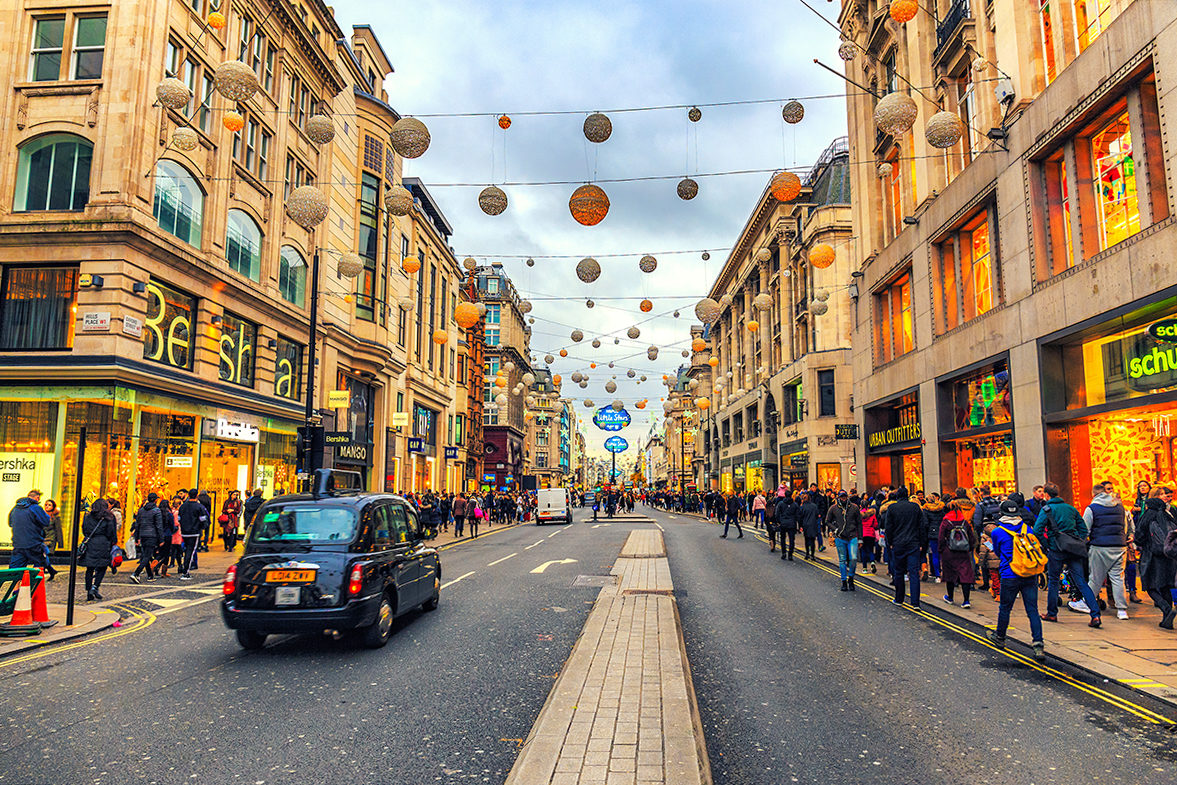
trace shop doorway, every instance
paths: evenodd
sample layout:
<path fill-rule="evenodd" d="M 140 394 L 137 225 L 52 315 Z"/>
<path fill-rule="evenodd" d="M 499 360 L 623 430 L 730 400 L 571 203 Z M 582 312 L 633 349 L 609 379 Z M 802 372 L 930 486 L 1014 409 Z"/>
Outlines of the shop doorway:
<path fill-rule="evenodd" d="M 201 444 L 201 458 L 199 470 L 199 489 L 208 491 L 214 502 L 214 509 L 210 511 L 214 519 L 220 514 L 220 505 L 228 496 L 230 491 L 236 490 L 241 492 L 243 498 L 247 497 L 253 487 L 254 445 L 217 441 L 208 441 Z"/>

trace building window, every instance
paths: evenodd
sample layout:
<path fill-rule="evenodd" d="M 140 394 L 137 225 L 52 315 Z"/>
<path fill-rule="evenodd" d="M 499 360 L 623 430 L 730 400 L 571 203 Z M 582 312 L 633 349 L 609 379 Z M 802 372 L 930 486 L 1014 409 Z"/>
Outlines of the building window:
<path fill-rule="evenodd" d="M 275 355 L 275 395 L 297 401 L 301 396 L 301 387 L 303 346 L 280 336 L 277 340 L 277 347 Z"/>
<path fill-rule="evenodd" d="M 457 356 L 457 382 L 460 384 L 466 384 L 466 376 L 465 371 L 466 365 L 465 361 L 466 357 L 462 354 Z"/>
<path fill-rule="evenodd" d="M 167 45 L 166 64 L 165 75 L 181 80 L 192 92 L 193 98 L 182 109 L 177 110 L 180 115 L 187 118 L 192 116 L 193 99 L 197 105 L 197 124 L 202 131 L 209 132 L 211 125 L 211 106 L 214 89 L 212 69 L 206 67 L 193 55 L 187 52 L 184 47 L 170 39 Z"/>
<path fill-rule="evenodd" d="M 398 306 L 397 335 L 397 342 L 402 348 L 406 346 L 407 320 L 407 310 L 402 306 Z"/>
<path fill-rule="evenodd" d="M 819 416 L 836 416 L 835 371 L 832 369 L 818 370 Z"/>
<path fill-rule="evenodd" d="M 877 361 L 882 364 L 913 350 L 914 346 L 911 293 L 911 273 L 909 268 L 880 291 L 875 293 L 875 340 Z"/>
<path fill-rule="evenodd" d="M 291 73 L 289 80 L 290 88 L 288 115 L 298 128 L 303 129 L 313 107 L 313 101 L 310 91 L 299 76 Z"/>
<path fill-rule="evenodd" d="M 191 369 L 193 354 L 193 344 L 196 300 L 160 282 L 153 280 L 147 284 L 147 304 L 144 325 L 144 359 L 183 369 Z"/>
<path fill-rule="evenodd" d="M 0 349 L 10 351 L 67 349 L 72 348 L 78 283 L 78 269 L 74 267 L 5 267 L 3 275 L 3 301 L 0 305 Z"/>
<path fill-rule="evenodd" d="M 1052 13 L 1052 7 L 1056 0 L 1040 0 L 1040 9 L 1039 13 L 1040 25 L 1040 42 L 1045 70 L 1045 76 L 1047 85 L 1056 78 L 1057 72 L 1054 45 L 1054 21 Z"/>
<path fill-rule="evenodd" d="M 1119 13 L 1118 7 L 1120 3 L 1116 0 L 1074 0 L 1074 17 L 1076 32 L 1076 38 L 1079 53 L 1083 51 L 1106 29 Z"/>
<path fill-rule="evenodd" d="M 313 185 L 314 181 L 310 168 L 292 155 L 288 154 L 286 161 L 285 175 L 284 196 L 288 197 L 291 191 L 295 188 L 307 185 Z"/>
<path fill-rule="evenodd" d="M 548 468 L 548 455 L 545 451 L 541 453 L 537 453 L 536 460 L 537 468 Z"/>
<path fill-rule="evenodd" d="M 1036 225 L 1037 274 L 1041 281 L 1121 242 L 1170 215 L 1155 80 L 1151 72 L 1128 89 L 1125 95 L 1089 122 L 1081 131 L 1048 153 L 1036 166 L 1040 181 L 1034 191 L 1035 214 L 1043 219 Z"/>
<path fill-rule="evenodd" d="M 161 229 L 198 248 L 201 242 L 203 194 L 194 178 L 182 167 L 168 160 L 162 160 L 157 163 L 153 213 Z"/>
<path fill-rule="evenodd" d="M 464 444 L 465 428 L 465 416 L 461 414 L 456 414 L 454 421 L 455 426 L 454 435 L 454 443 L 460 446 Z"/>
<path fill-rule="evenodd" d="M 935 321 L 939 332 L 944 332 L 989 311 L 1000 297 L 995 281 L 998 270 L 994 232 L 995 224 L 992 207 L 987 207 L 934 244 L 934 261 L 938 266 L 933 271 Z"/>
<path fill-rule="evenodd" d="M 536 435 L 536 442 L 537 446 L 548 446 L 548 431 L 539 431 Z"/>
<path fill-rule="evenodd" d="M 500 328 L 496 326 L 492 327 L 485 327 L 485 345 L 489 347 L 498 347 L 500 344 Z"/>
<path fill-rule="evenodd" d="M 378 212 L 380 180 L 371 174 L 363 172 L 360 186 L 360 216 L 358 253 L 364 261 L 364 269 L 357 281 L 358 288 L 356 302 L 357 317 L 369 321 L 375 321 L 375 294 L 377 259 L 379 246 L 379 233 Z"/>
<path fill-rule="evenodd" d="M 30 54 L 29 80 L 33 82 L 57 81 L 66 78 L 76 80 L 96 80 L 102 77 L 107 16 L 103 15 L 73 16 L 58 15 L 36 18 L 34 23 Z M 68 57 L 68 77 L 62 76 L 62 65 Z M 66 40 L 72 41 L 67 53 Z"/>
<path fill-rule="evenodd" d="M 485 321 L 486 324 L 495 325 L 499 325 L 501 322 L 501 306 L 498 304 L 487 304 L 486 308 Z"/>
<path fill-rule="evenodd" d="M 499 279 L 496 277 L 490 277 L 486 279 L 486 292 L 493 295 L 498 294 L 500 285 Z"/>
<path fill-rule="evenodd" d="M 252 388 L 254 384 L 255 349 L 257 341 L 257 325 L 233 314 L 226 312 L 222 318 L 219 343 L 219 378 L 223 381 Z"/>
<path fill-rule="evenodd" d="M 252 68 L 257 75 L 260 85 L 267 93 L 271 92 L 273 85 L 273 74 L 275 58 L 275 51 L 260 27 L 249 15 L 245 13 L 242 17 L 241 32 L 241 39 L 238 59 Z"/>
<path fill-rule="evenodd" d="M 16 211 L 37 210 L 81 211 L 88 203 L 92 147 L 89 141 L 68 134 L 50 134 L 27 142 L 20 147 L 14 205 Z"/>
<path fill-rule="evenodd" d="M 307 271 L 307 266 L 304 259 L 297 249 L 292 246 L 286 245 L 280 249 L 280 258 L 278 282 L 280 293 L 285 300 L 301 308 L 305 306 L 305 290 Z"/>
<path fill-rule="evenodd" d="M 272 137 L 271 133 L 267 130 L 251 114 L 246 114 L 244 128 L 233 136 L 232 151 L 233 158 L 246 170 L 260 179 L 264 180 L 267 174 L 267 164 Z"/>
<path fill-rule="evenodd" d="M 226 245 L 226 256 L 230 269 L 254 281 L 260 281 L 260 265 L 262 236 L 260 228 L 250 216 L 241 210 L 230 209 L 227 216 Z"/>

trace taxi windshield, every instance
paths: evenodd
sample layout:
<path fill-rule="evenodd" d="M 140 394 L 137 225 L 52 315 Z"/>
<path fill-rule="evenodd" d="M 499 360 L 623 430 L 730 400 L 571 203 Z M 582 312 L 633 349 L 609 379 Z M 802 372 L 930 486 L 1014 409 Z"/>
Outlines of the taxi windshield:
<path fill-rule="evenodd" d="M 354 510 L 344 507 L 325 507 L 312 504 L 269 506 L 263 510 L 259 520 L 253 527 L 251 540 L 258 543 L 279 542 L 301 542 L 305 543 L 320 542 L 350 542 L 355 532 L 357 517 Z"/>

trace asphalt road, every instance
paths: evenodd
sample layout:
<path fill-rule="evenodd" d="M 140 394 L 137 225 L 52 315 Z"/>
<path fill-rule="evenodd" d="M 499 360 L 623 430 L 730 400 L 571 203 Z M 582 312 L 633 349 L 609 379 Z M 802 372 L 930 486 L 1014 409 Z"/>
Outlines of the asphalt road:
<path fill-rule="evenodd" d="M 689 517 L 652 513 L 667 531 L 668 554 L 715 784 L 720 785 L 778 785 L 791 782 L 836 783 L 1036 783 L 1172 783 L 1177 781 L 1177 734 L 1145 723 L 1054 679 L 867 592 L 841 593 L 838 579 L 800 560 L 785 563 L 754 537 L 719 539 L 720 528 Z"/>
<path fill-rule="evenodd" d="M 421 783 L 502 782 L 514 762 L 519 742 L 528 734 L 599 592 L 599 586 L 572 586 L 578 575 L 606 575 L 633 524 L 592 527 L 592 521 L 569 526 L 520 526 L 450 548 L 441 555 L 444 585 L 440 610 L 403 616 L 389 645 L 374 651 L 321 636 L 276 637 L 261 652 L 243 652 L 220 620 L 216 600 L 174 609 L 151 624 L 116 638 L 14 663 L 0 661 L 0 682 L 6 698 L 0 726 L 0 783 L 304 783 L 308 782 Z M 575 563 L 550 565 L 541 575 L 530 571 L 548 560 L 577 559 Z"/>

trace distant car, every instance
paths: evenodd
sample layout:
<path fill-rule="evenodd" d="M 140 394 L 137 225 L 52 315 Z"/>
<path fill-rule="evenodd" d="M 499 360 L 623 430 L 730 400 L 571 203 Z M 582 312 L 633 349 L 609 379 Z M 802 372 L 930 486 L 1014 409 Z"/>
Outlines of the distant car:
<path fill-rule="evenodd" d="M 424 532 L 413 507 L 405 499 L 391 494 L 369 493 L 343 487 L 358 484 L 358 474 L 321 469 L 315 476 L 315 493 L 276 497 L 259 508 L 252 522 L 241 559 L 227 570 L 223 585 L 222 618 L 244 649 L 260 649 L 269 634 L 322 632 L 327 630 L 356 632 L 367 647 L 378 648 L 389 642 L 393 619 L 417 608 L 433 610 L 439 605 L 441 568 L 437 550 L 424 542 Z"/>
<path fill-rule="evenodd" d="M 537 490 L 536 525 L 552 522 L 562 522 L 568 524 L 572 523 L 571 503 L 568 491 L 563 488 L 550 488 Z"/>

